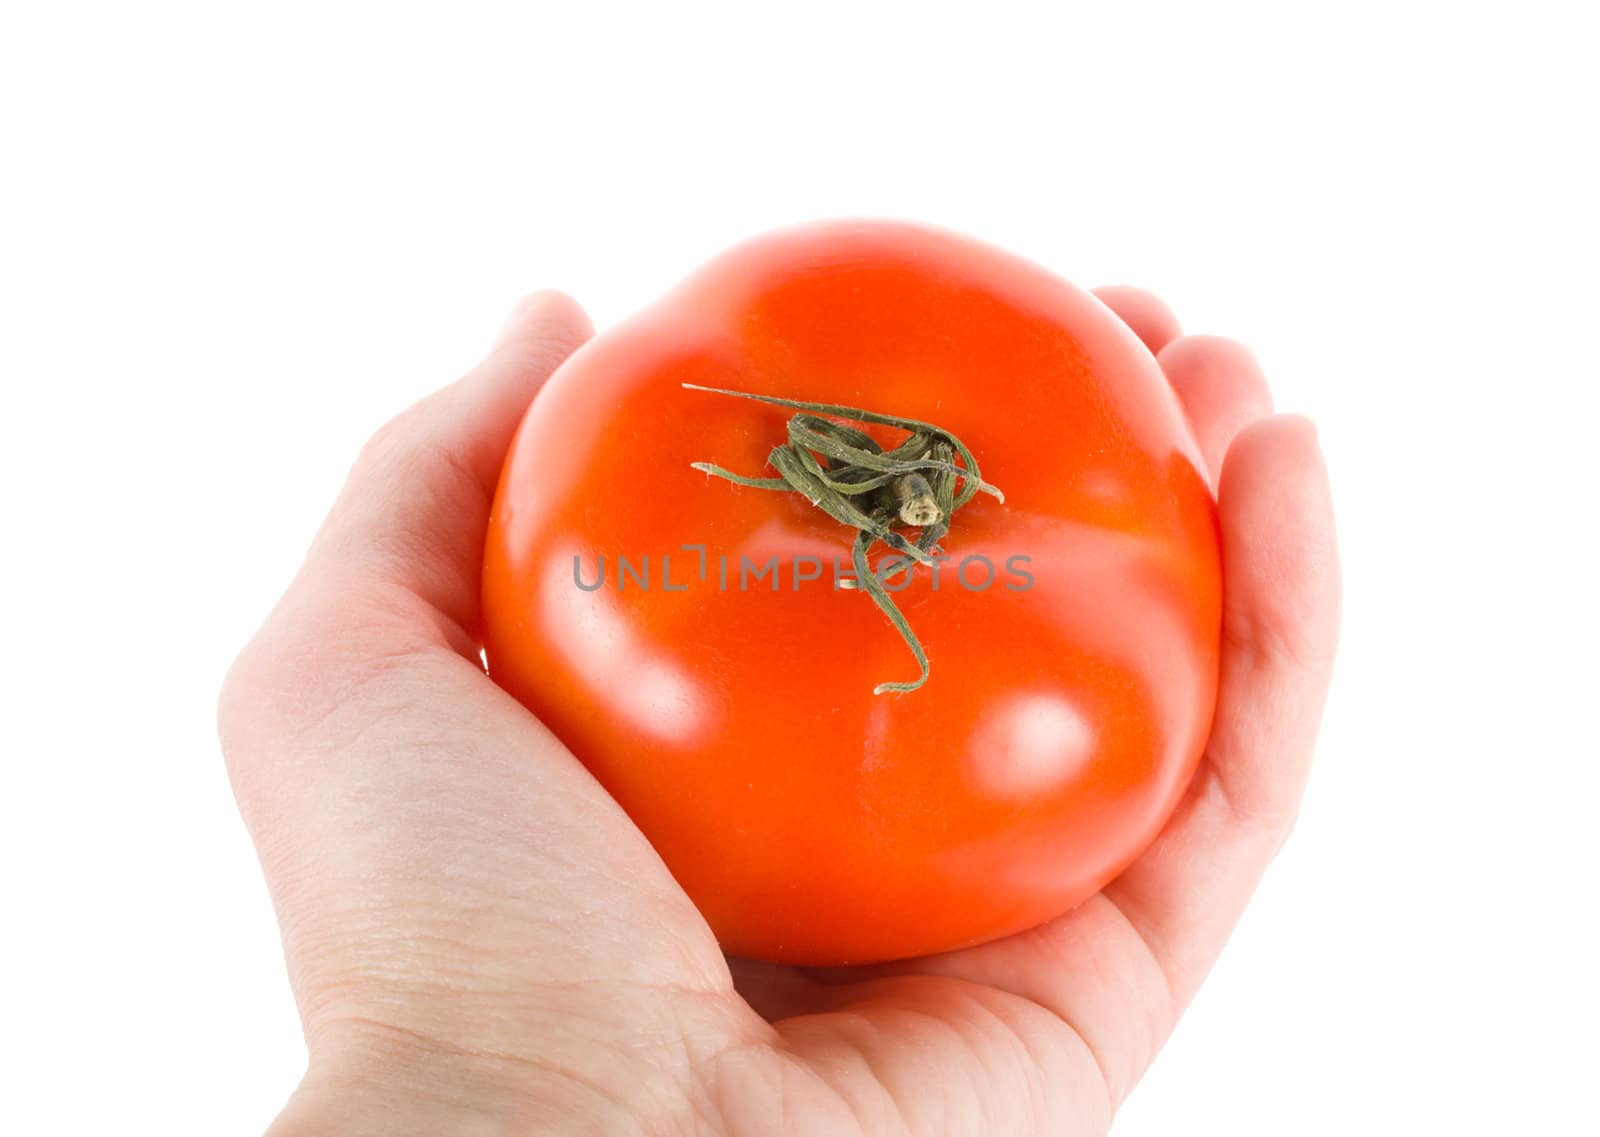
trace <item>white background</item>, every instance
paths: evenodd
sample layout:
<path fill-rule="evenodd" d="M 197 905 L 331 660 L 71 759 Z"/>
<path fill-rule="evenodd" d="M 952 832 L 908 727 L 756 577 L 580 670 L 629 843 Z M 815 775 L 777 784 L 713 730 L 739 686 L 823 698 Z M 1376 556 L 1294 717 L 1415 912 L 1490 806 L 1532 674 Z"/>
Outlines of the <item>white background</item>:
<path fill-rule="evenodd" d="M 1584 3 L 874 5 L 661 5 L 41 4 L 2 17 L 0 59 L 5 174 L 0 181 L 0 483 L 5 489 L 3 796 L 5 1082 L 0 1128 L 9 1132 L 252 1133 L 264 1126 L 297 1078 L 303 1056 L 264 886 L 231 802 L 213 734 L 212 701 L 224 667 L 287 580 L 362 439 L 392 412 L 470 366 L 521 292 L 559 286 L 612 323 L 724 246 L 768 227 L 817 217 L 871 214 L 935 221 L 1016 249 L 1084 285 L 1136 281 L 1167 296 L 1189 329 L 1242 336 L 1258 347 L 1282 406 L 1317 418 L 1333 473 L 1347 573 L 1346 636 L 1315 777 L 1300 827 L 1198 1002 L 1119 1119 L 1117 1133 L 1595 1132 L 1597 691 L 1596 220 L 1594 39 Z"/>

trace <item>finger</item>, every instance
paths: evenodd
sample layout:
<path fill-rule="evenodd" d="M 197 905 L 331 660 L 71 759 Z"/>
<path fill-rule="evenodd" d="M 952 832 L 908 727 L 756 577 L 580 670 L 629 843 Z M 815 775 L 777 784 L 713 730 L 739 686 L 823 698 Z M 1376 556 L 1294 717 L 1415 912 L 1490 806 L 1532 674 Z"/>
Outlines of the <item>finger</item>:
<path fill-rule="evenodd" d="M 348 596 L 355 579 L 371 583 L 376 593 L 409 592 L 462 629 L 471 629 L 476 622 L 482 542 L 496 481 L 513 432 L 537 391 L 559 364 L 592 333 L 588 318 L 574 301 L 559 292 L 538 292 L 519 304 L 491 353 L 465 377 L 407 409 L 380 430 L 365 446 L 308 556 L 301 580 L 338 580 Z"/>
<path fill-rule="evenodd" d="M 219 699 L 219 722 L 235 786 L 249 818 L 253 802 L 276 802 L 284 796 L 285 774 L 295 763 L 309 762 L 297 784 L 320 793 L 324 775 L 310 756 L 336 750 L 355 769 L 351 738 L 375 739 L 374 721 L 390 733 L 407 730 L 407 717 L 397 713 L 391 690 L 425 691 L 436 711 L 456 705 L 483 716 L 471 692 L 499 693 L 482 675 L 473 637 L 481 545 L 495 472 L 523 408 L 559 360 L 588 332 L 587 320 L 571 299 L 541 292 L 520 304 L 491 354 L 465 377 L 399 415 L 366 446 L 296 578 L 229 671 Z"/>
<path fill-rule="evenodd" d="M 1158 359 L 1185 410 L 1214 481 L 1232 441 L 1244 427 L 1272 412 L 1272 400 L 1264 375 L 1252 352 L 1239 342 L 1217 336 L 1193 335 L 1175 339 L 1159 350 Z"/>
<path fill-rule="evenodd" d="M 519 305 L 490 355 L 460 381 L 424 399 L 392 421 L 365 447 L 295 579 L 231 669 L 220 699 L 230 757 L 277 752 L 286 740 L 352 710 L 374 679 L 389 683 L 400 662 L 418 662 L 451 675 L 467 660 L 481 681 L 475 627 L 481 552 L 494 480 L 516 422 L 541 383 L 588 330 L 587 320 L 572 300 L 555 293 L 537 293 Z M 430 678 L 436 692 L 444 681 Z"/>
<path fill-rule="evenodd" d="M 1246 428 L 1235 442 L 1224 466 L 1219 502 L 1225 573 L 1222 654 L 1217 712 L 1205 757 L 1183 805 L 1153 846 L 1104 892 L 1141 934 L 1165 972 L 1177 1008 L 1186 1004 L 1221 948 L 1260 877 L 1291 828 L 1306 781 L 1337 640 L 1339 576 L 1330 494 L 1313 426 L 1297 416 L 1277 416 Z"/>
<path fill-rule="evenodd" d="M 1154 294 L 1139 288 L 1123 285 L 1095 288 L 1092 293 L 1110 308 L 1129 326 L 1152 353 L 1158 353 L 1170 342 L 1181 334 L 1179 322 L 1169 307 Z"/>
<path fill-rule="evenodd" d="M 1030 932 L 968 950 L 873 970 L 869 974 L 936 974 L 1000 988 L 1043 1005 L 1071 1026 L 1094 1053 L 1113 1100 L 1120 1102 L 1146 1068 L 1219 950 L 1256 882 L 1287 831 L 1303 786 L 1335 639 L 1338 577 L 1326 480 L 1310 424 L 1295 418 L 1275 418 L 1246 429 L 1230 454 L 1222 482 L 1221 511 L 1228 604 L 1220 693 L 1213 736 L 1189 794 L 1162 835 L 1116 882 L 1072 912 Z"/>

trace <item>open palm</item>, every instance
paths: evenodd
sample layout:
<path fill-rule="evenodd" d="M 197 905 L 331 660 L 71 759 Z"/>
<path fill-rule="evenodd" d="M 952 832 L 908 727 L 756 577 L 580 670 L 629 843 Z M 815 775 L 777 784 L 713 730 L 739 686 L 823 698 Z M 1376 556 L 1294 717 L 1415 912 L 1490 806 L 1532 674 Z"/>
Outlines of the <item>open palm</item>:
<path fill-rule="evenodd" d="M 582 311 L 560 294 L 539 294 L 522 305 L 496 350 L 468 376 L 402 414 L 369 443 L 293 584 L 228 675 L 219 718 L 232 781 L 271 887 L 310 1053 L 308 1072 L 272 1134 L 636 1133 L 957 1134 L 1102 1133 L 1213 962 L 1261 873 L 1291 827 L 1307 769 L 1336 639 L 1338 576 L 1326 479 L 1310 424 L 1272 413 L 1266 386 L 1250 355 L 1230 340 L 1179 336 L 1171 313 L 1147 293 L 1111 288 L 1099 294 L 1158 355 L 1218 479 L 1225 576 L 1224 648 L 1217 720 L 1199 776 L 1164 833 L 1119 879 L 1071 913 L 1027 933 L 964 951 L 864 969 L 804 970 L 725 959 L 706 924 L 622 810 L 543 726 L 483 674 L 476 635 L 479 560 L 495 478 L 516 423 L 545 376 L 590 333 Z"/>

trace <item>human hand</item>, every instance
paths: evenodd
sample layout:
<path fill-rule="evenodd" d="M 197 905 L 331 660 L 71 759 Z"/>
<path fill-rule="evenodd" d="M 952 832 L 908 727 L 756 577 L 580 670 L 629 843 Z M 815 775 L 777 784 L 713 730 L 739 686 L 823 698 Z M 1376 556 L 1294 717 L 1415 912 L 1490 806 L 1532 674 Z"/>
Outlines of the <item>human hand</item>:
<path fill-rule="evenodd" d="M 484 675 L 476 635 L 480 553 L 496 476 L 514 428 L 541 381 L 590 333 L 586 317 L 564 296 L 540 293 L 523 304 L 494 352 L 468 376 L 407 411 L 369 442 L 295 581 L 228 675 L 218 716 L 231 777 L 272 891 L 309 1050 L 308 1073 L 270 1134 L 579 1134 L 1101 1133 L 1193 995 L 1293 820 L 1306 774 L 1336 639 L 1338 574 L 1325 472 L 1308 422 L 1272 414 L 1264 381 L 1248 353 L 1228 340 L 1183 336 L 1161 302 L 1135 289 L 1105 289 L 1099 295 L 1152 347 L 1185 407 L 1218 486 L 1225 580 L 1222 676 L 1216 722 L 1200 772 L 1162 836 L 1115 881 L 1075 910 L 1027 934 L 945 955 L 859 969 L 799 969 L 725 959 L 706 924 L 626 815 L 550 732 Z"/>

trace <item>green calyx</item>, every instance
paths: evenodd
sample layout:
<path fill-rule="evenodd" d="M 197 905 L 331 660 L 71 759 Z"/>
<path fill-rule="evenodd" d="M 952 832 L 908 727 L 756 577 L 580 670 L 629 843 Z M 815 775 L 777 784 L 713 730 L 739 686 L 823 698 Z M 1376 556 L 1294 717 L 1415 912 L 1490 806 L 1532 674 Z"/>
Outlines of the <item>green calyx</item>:
<path fill-rule="evenodd" d="M 771 450 L 767 461 L 779 477 L 748 477 L 707 462 L 691 463 L 694 468 L 746 487 L 799 492 L 819 509 L 856 532 L 852 550 L 856 586 L 867 593 L 903 638 L 921 669 L 915 681 L 880 683 L 873 693 L 915 691 L 930 675 L 927 654 L 883 583 L 917 563 L 931 564 L 956 512 L 982 491 L 1004 502 L 1003 493 L 982 480 L 975 457 L 957 437 L 929 423 L 839 405 L 801 401 L 683 383 L 684 388 L 748 399 L 795 410 L 787 425 L 787 442 Z M 835 418 L 894 427 L 910 433 L 890 451 L 861 430 L 836 422 Z M 880 540 L 900 555 L 877 576 L 868 565 L 868 553 Z M 899 530 L 920 530 L 914 541 Z"/>

